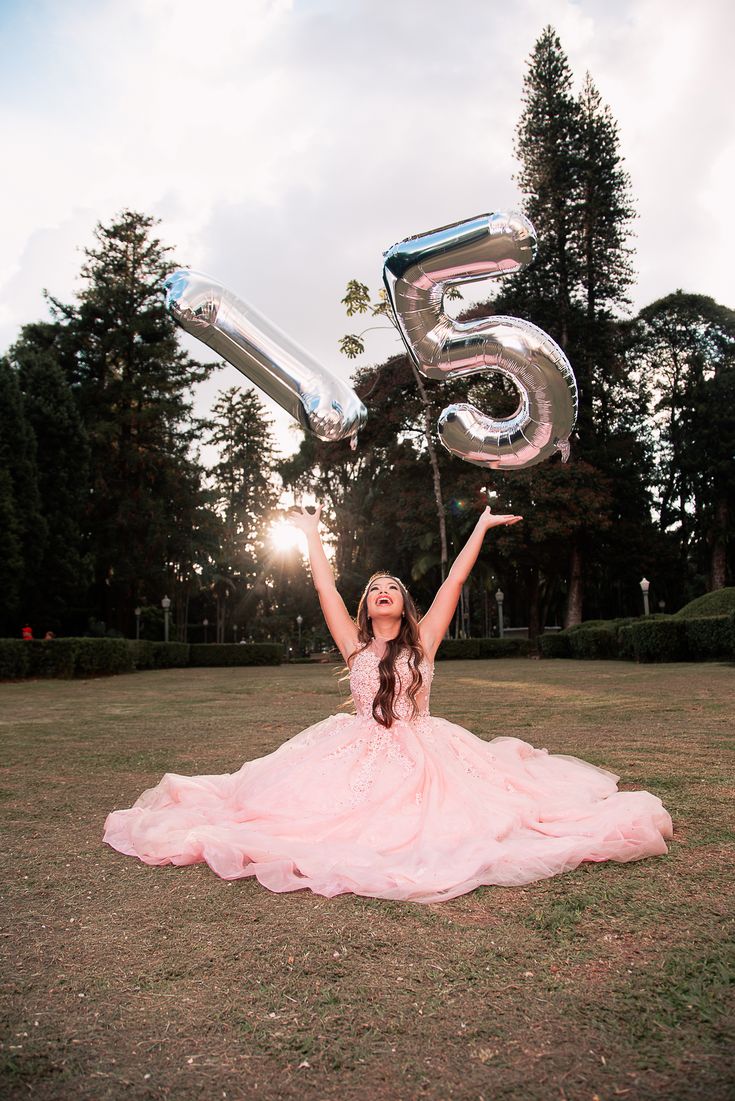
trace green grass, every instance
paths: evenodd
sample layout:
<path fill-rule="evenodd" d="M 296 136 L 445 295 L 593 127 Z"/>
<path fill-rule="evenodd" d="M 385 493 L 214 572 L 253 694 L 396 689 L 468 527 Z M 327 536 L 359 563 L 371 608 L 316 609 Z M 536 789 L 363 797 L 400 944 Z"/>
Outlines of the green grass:
<path fill-rule="evenodd" d="M 674 818 L 675 838 L 667 855 L 629 864 L 595 863 L 521 889 L 483 888 L 453 901 L 426 907 L 344 895 L 330 901 L 304 892 L 274 896 L 251 879 L 225 884 L 204 866 L 150 868 L 101 846 L 102 825 L 108 810 L 128 805 L 165 772 L 230 772 L 343 705 L 345 692 L 332 667 L 163 670 L 85 682 L 40 681 L 0 685 L 2 888 L 5 957 L 0 1088 L 8 1099 L 244 1099 L 304 1101 L 480 1101 L 722 1101 L 732 1095 L 733 856 L 735 849 L 733 754 L 734 677 L 726 664 L 652 666 L 511 660 L 445 663 L 437 672 L 433 709 L 487 738 L 509 733 L 555 752 L 577 755 L 619 773 L 622 787 L 658 793 Z"/>

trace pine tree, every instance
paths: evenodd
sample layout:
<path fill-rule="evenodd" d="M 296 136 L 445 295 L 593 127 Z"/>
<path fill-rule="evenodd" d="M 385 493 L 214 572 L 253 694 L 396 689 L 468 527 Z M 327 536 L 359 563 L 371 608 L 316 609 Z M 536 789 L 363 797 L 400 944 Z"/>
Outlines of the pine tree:
<path fill-rule="evenodd" d="M 535 226 L 539 241 L 536 262 L 506 284 L 493 304 L 497 312 L 515 314 L 540 325 L 561 344 L 573 365 L 579 386 L 579 416 L 571 463 L 584 463 L 589 509 L 583 513 L 579 527 L 569 533 L 565 587 L 567 592 L 566 625 L 581 621 L 586 566 L 605 557 L 606 532 L 614 525 L 619 505 L 614 490 L 618 457 L 610 451 L 617 429 L 616 408 L 625 385 L 616 314 L 627 305 L 626 292 L 633 278 L 627 241 L 633 213 L 627 174 L 623 171 L 616 125 L 589 77 L 579 98 L 574 96 L 571 71 L 557 34 L 548 26 L 534 47 L 524 85 L 524 106 L 517 130 L 516 152 L 522 166 L 517 180 L 524 194 L 524 210 Z M 530 481 L 531 499 L 547 495 L 537 487 L 550 477 L 559 495 L 555 507 L 561 511 L 569 507 L 579 477 L 568 467 L 565 478 L 550 474 L 546 467 L 509 477 L 509 481 Z M 531 539 L 539 551 L 543 540 Z M 534 526 L 536 518 L 531 515 L 526 521 Z"/>
<path fill-rule="evenodd" d="M 260 400 L 253 391 L 233 387 L 220 393 L 212 411 L 212 419 L 209 425 L 209 442 L 219 448 L 220 460 L 211 470 L 215 508 L 222 523 L 219 553 L 210 570 L 218 607 L 218 641 L 226 641 L 225 611 L 229 606 L 241 627 L 254 616 L 257 605 L 266 595 L 263 577 L 266 527 L 277 499 L 273 475 L 275 449 L 272 436 L 272 424 Z"/>
<path fill-rule="evenodd" d="M 94 575 L 93 600 L 97 616 L 125 633 L 132 629 L 134 604 L 147 600 L 157 603 L 173 582 L 168 553 L 173 525 L 189 525 L 202 502 L 190 447 L 202 431 L 192 416 L 191 388 L 213 369 L 195 362 L 178 347 L 175 324 L 165 310 L 160 285 L 170 267 L 169 251 L 153 233 L 154 219 L 128 209 L 108 226 L 96 226 L 96 247 L 86 250 L 82 274 L 84 285 L 77 302 L 69 306 L 50 298 L 57 319 L 65 328 L 66 365 L 90 444 L 91 493 L 87 519 L 89 546 Z M 187 494 L 172 507 L 172 494 Z"/>
<path fill-rule="evenodd" d="M 55 345 L 61 326 L 35 323 L 25 327 L 9 354 L 22 389 L 25 414 L 35 436 L 40 507 L 48 534 L 36 582 L 34 615 L 42 616 L 46 628 L 58 632 L 83 630 L 88 618 L 84 611 L 89 579 L 84 547 L 86 540 L 84 521 L 89 494 L 89 446 L 79 412 L 66 374 L 61 366 Z"/>
<path fill-rule="evenodd" d="M 0 576 L 3 595 L 0 616 L 2 631 L 16 637 L 19 631 L 18 616 L 31 621 L 38 610 L 36 594 L 47 540 L 47 527 L 42 514 L 38 484 L 37 453 L 35 436 L 26 416 L 17 373 L 6 357 L 0 360 L 0 519 L 4 524 L 0 548 L 4 552 Z M 31 624 L 40 631 L 40 622 Z"/>

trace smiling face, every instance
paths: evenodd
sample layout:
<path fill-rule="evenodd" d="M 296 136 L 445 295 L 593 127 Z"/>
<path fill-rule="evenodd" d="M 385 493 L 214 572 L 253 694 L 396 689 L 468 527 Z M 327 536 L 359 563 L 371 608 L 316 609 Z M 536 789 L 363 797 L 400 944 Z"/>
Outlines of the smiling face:
<path fill-rule="evenodd" d="M 393 578 L 387 575 L 378 577 L 372 580 L 368 588 L 366 596 L 368 616 L 372 619 L 390 619 L 401 618 L 404 611 L 404 597 L 400 584 Z"/>

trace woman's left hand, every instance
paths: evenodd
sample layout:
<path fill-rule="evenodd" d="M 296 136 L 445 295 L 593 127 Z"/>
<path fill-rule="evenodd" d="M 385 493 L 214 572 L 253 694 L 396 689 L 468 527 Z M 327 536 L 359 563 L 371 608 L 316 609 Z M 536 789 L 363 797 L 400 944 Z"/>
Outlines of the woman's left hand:
<path fill-rule="evenodd" d="M 489 506 L 487 506 L 480 517 L 480 522 L 485 526 L 485 530 L 502 525 L 510 526 L 522 520 L 522 516 L 511 514 L 493 514 Z"/>

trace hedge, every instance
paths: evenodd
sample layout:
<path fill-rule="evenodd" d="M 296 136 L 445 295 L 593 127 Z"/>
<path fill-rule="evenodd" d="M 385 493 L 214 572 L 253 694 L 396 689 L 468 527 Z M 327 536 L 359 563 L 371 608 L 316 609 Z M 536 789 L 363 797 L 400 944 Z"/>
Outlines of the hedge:
<path fill-rule="evenodd" d="M 687 650 L 697 660 L 712 660 L 720 658 L 735 657 L 735 613 L 728 615 L 721 615 L 684 619 Z"/>
<path fill-rule="evenodd" d="M 690 602 L 673 615 L 678 619 L 699 618 L 717 615 L 725 615 L 735 613 L 735 587 L 730 586 L 710 592 Z"/>
<path fill-rule="evenodd" d="M 29 675 L 30 659 L 30 647 L 28 642 L 16 639 L 0 639 L 0 679 L 11 679 L 24 677 Z"/>
<path fill-rule="evenodd" d="M 530 649 L 530 643 L 525 639 L 487 638 L 469 638 L 456 640 L 446 639 L 441 642 L 436 655 L 436 660 L 467 660 L 526 656 Z"/>
<path fill-rule="evenodd" d="M 571 657 L 584 660 L 599 659 L 616 659 L 618 655 L 618 641 L 617 632 L 614 628 L 597 626 L 575 631 L 569 633 L 568 641 Z"/>
<path fill-rule="evenodd" d="M 283 656 L 283 647 L 276 643 L 247 643 L 245 644 L 191 644 L 189 662 L 191 666 L 209 667 L 214 666 L 269 666 L 282 664 Z"/>
<path fill-rule="evenodd" d="M 689 657 L 685 622 L 672 618 L 642 620 L 620 629 L 620 645 L 623 652 L 622 656 L 632 656 L 637 662 L 673 662 L 685 660 Z"/>
<path fill-rule="evenodd" d="M 175 642 L 152 642 L 152 668 L 159 669 L 177 667 L 186 667 L 189 663 L 190 644 Z"/>
<path fill-rule="evenodd" d="M 538 643 L 542 657 L 547 658 L 571 658 L 570 635 L 566 630 L 561 632 L 545 633 L 539 636 Z"/>

